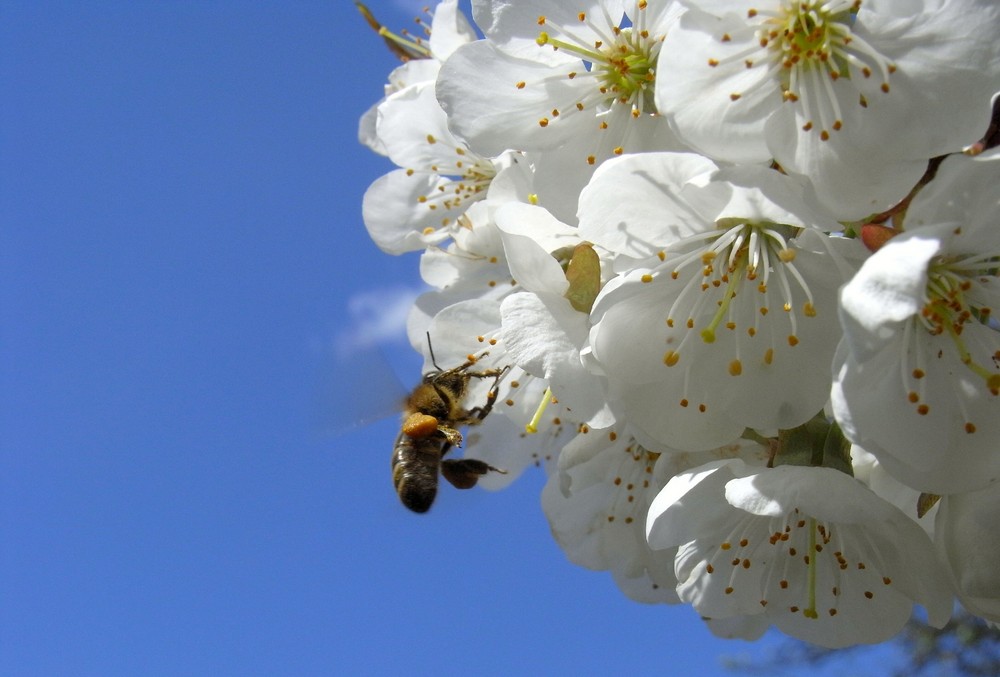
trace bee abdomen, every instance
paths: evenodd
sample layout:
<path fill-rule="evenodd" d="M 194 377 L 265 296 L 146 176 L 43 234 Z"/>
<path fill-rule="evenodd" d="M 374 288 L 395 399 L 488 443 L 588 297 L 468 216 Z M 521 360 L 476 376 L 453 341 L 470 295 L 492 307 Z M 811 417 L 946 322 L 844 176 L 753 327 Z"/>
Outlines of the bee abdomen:
<path fill-rule="evenodd" d="M 437 442 L 433 440 L 414 440 L 402 434 L 395 447 L 392 459 L 392 470 L 394 486 L 401 501 L 406 507 L 415 512 L 422 513 L 428 511 L 437 495 L 438 475 L 441 456 Z"/>

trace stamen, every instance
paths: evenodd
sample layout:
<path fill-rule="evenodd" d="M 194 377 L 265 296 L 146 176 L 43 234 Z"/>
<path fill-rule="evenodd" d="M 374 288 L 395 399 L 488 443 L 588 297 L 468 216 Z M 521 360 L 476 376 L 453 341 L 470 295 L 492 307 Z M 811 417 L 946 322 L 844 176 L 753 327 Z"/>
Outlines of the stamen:
<path fill-rule="evenodd" d="M 816 591 L 818 560 L 818 553 L 816 540 L 817 524 L 815 518 L 810 518 L 809 523 L 809 539 L 808 580 L 808 607 L 802 612 L 806 617 L 816 619 L 818 616 L 816 609 Z"/>
<path fill-rule="evenodd" d="M 538 426 L 545 411 L 552 399 L 552 395 L 551 388 L 547 387 L 543 393 L 541 401 L 538 406 L 535 413 L 530 421 L 525 427 L 526 432 L 529 434 L 534 434 L 538 432 Z"/>
<path fill-rule="evenodd" d="M 842 0 L 783 0 L 775 10 L 752 10 L 747 16 L 756 27 L 753 41 L 744 39 L 746 47 L 721 58 L 714 55 L 709 60 L 710 67 L 715 68 L 738 61 L 743 68 L 766 68 L 748 89 L 733 94 L 734 101 L 745 97 L 755 89 L 769 87 L 777 78 L 786 102 L 799 104 L 803 131 L 815 131 L 824 141 L 844 126 L 844 117 L 833 82 L 857 72 L 860 82 L 877 70 L 882 79 L 881 90 L 889 92 L 889 79 L 896 67 L 863 39 L 853 33 L 851 27 L 858 3 Z"/>

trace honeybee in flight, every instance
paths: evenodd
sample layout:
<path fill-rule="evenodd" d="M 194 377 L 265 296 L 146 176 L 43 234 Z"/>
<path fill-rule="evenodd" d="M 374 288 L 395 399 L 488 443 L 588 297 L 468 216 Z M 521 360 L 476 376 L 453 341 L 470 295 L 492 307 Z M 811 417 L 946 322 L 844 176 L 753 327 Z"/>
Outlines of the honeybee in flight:
<path fill-rule="evenodd" d="M 396 440 L 392 457 L 392 472 L 394 485 L 401 502 L 412 511 L 422 514 L 430 508 L 436 496 L 439 471 L 455 488 L 466 489 L 475 486 L 479 478 L 491 471 L 506 473 L 478 459 L 442 459 L 453 446 L 461 446 L 462 436 L 458 427 L 480 424 L 491 411 L 498 396 L 500 381 L 510 366 L 475 371 L 471 369 L 486 353 L 470 358 L 458 367 L 443 371 L 436 363 L 431 348 L 431 358 L 435 369 L 424 374 L 421 382 L 407 398 L 401 431 Z M 462 403 L 472 378 L 493 378 L 493 383 L 482 406 L 466 409 Z"/>

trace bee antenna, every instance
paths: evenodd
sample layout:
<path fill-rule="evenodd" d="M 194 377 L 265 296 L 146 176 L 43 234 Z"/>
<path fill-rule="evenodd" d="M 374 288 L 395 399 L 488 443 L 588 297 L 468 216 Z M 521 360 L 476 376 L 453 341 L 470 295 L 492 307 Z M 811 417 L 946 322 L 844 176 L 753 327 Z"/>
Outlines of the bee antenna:
<path fill-rule="evenodd" d="M 443 370 L 437 365 L 433 350 L 431 339 L 429 331 L 426 334 L 427 341 L 432 363 L 433 365 L 439 372 Z"/>

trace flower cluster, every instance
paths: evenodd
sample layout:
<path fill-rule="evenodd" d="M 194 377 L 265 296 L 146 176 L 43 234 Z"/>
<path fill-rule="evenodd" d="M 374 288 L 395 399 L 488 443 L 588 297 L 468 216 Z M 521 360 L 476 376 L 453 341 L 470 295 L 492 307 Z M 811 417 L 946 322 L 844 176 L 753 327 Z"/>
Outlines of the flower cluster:
<path fill-rule="evenodd" d="M 363 199 L 364 221 L 373 240 L 388 254 L 421 251 L 420 274 L 432 289 L 417 300 L 407 323 L 411 344 L 445 368 L 478 356 L 484 368 L 506 369 L 495 411 L 469 438 L 475 457 L 508 472 L 486 474 L 481 483 L 496 489 L 533 464 L 549 473 L 541 501 L 555 537 L 573 563 L 610 572 L 624 593 L 641 602 L 690 603 L 718 635 L 754 639 L 770 626 L 827 648 L 884 641 L 900 630 L 918 604 L 935 627 L 948 621 L 955 601 L 994 623 L 1000 619 L 1000 328 L 990 309 L 1000 306 L 1000 154 L 992 101 L 1000 86 L 1000 6 L 989 0 L 472 0 L 475 29 L 452 0 L 442 0 L 421 38 L 381 32 L 405 62 L 390 75 L 385 97 L 362 118 L 360 139 L 400 167 L 374 182 Z"/>

